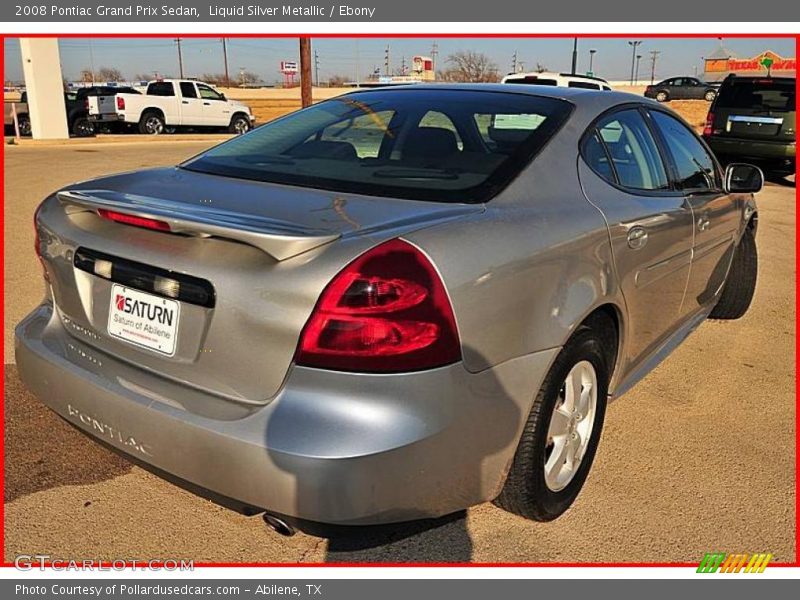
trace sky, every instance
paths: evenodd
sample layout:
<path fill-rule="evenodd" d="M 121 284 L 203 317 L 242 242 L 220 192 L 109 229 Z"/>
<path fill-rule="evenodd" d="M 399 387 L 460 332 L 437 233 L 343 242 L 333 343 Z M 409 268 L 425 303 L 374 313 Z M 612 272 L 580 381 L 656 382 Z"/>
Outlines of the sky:
<path fill-rule="evenodd" d="M 438 48 L 437 70 L 446 67 L 446 56 L 460 50 L 472 50 L 486 53 L 502 73 L 510 72 L 514 53 L 527 70 L 534 70 L 538 63 L 553 71 L 570 71 L 572 56 L 573 38 L 426 38 L 312 38 L 312 51 L 317 53 L 320 81 L 338 74 L 350 80 L 362 80 L 376 68 L 383 68 L 385 50 L 388 43 L 392 69 L 399 69 L 404 56 L 408 66 L 413 55 L 431 55 L 434 43 Z M 137 75 L 178 76 L 177 43 L 171 38 L 67 38 L 58 40 L 65 79 L 78 80 L 81 69 L 107 67 L 118 68 L 126 79 L 132 79 Z M 650 82 L 650 51 L 660 51 L 656 67 L 656 80 L 678 75 L 702 74 L 702 57 L 711 54 L 721 43 L 718 38 L 630 38 L 643 40 L 636 53 L 641 55 L 639 79 Z M 279 64 L 281 60 L 298 60 L 299 52 L 297 38 L 227 38 L 229 71 L 232 79 L 243 69 L 258 74 L 266 84 L 280 81 Z M 580 38 L 579 43 L 578 72 L 587 72 L 589 65 L 589 50 L 594 48 L 593 73 L 610 81 L 630 79 L 632 53 L 627 38 Z M 197 77 L 224 72 L 221 38 L 182 38 L 181 42 L 185 76 Z M 794 40 L 786 38 L 732 38 L 721 40 L 727 49 L 740 57 L 752 57 L 768 49 L 782 56 L 795 56 Z M 4 69 L 6 81 L 23 81 L 18 38 L 5 38 Z"/>

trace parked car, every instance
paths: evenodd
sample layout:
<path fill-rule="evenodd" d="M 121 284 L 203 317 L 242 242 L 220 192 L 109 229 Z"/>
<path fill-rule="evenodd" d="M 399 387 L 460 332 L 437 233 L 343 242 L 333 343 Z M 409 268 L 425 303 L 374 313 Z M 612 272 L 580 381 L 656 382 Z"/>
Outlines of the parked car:
<path fill-rule="evenodd" d="M 625 394 L 707 318 L 735 319 L 747 312 L 756 282 L 756 193 L 764 182 L 757 167 L 730 164 L 724 174 L 705 143 L 675 114 L 654 102 L 626 94 L 538 86 L 421 84 L 349 93 L 275 120 L 174 167 L 129 172 L 70 185 L 45 199 L 35 213 L 36 249 L 48 284 L 46 298 L 16 329 L 16 361 L 21 378 L 47 406 L 88 434 L 245 512 L 266 511 L 266 520 L 283 533 L 320 524 L 363 525 L 436 517 L 490 500 L 515 513 L 536 520 L 553 520 L 574 503 L 597 451 L 607 400 Z"/>
<path fill-rule="evenodd" d="M 149 83 L 145 95 L 120 94 L 91 98 L 89 102 L 89 117 L 94 122 L 136 124 L 140 133 L 154 135 L 163 133 L 169 128 L 185 127 L 202 128 L 224 128 L 233 133 L 245 133 L 253 127 L 255 120 L 249 107 L 241 102 L 229 100 L 221 93 L 207 84 L 192 80 L 157 80 Z"/>
<path fill-rule="evenodd" d="M 713 101 L 718 91 L 714 85 L 704 82 L 697 78 L 693 77 L 675 77 L 663 81 L 657 84 L 652 85 L 648 85 L 645 91 L 645 97 L 655 99 L 660 102 L 667 102 L 673 100 L 703 99 L 709 102 Z"/>
<path fill-rule="evenodd" d="M 755 161 L 771 171 L 781 174 L 796 173 L 796 79 L 780 77 L 745 77 L 732 75 L 726 78 L 720 88 L 719 94 L 709 110 L 703 135 L 720 160 L 726 163 L 741 160 Z"/>
<path fill-rule="evenodd" d="M 612 90 L 606 79 L 590 76 L 566 73 L 538 72 L 526 72 L 524 73 L 512 73 L 505 76 L 500 83 L 533 85 L 571 87 L 578 88 L 600 90 Z"/>
<path fill-rule="evenodd" d="M 94 135 L 95 131 L 94 124 L 88 120 L 88 98 L 100 95 L 122 93 L 139 94 L 136 90 L 130 87 L 96 86 L 88 86 L 64 92 L 63 97 L 67 119 L 67 126 L 71 135 L 82 137 Z M 16 104 L 17 120 L 21 136 L 31 136 L 31 123 L 28 111 L 27 92 L 22 92 L 20 102 Z M 5 103 L 5 113 L 4 126 L 13 128 L 13 120 L 11 110 L 11 103 Z"/>

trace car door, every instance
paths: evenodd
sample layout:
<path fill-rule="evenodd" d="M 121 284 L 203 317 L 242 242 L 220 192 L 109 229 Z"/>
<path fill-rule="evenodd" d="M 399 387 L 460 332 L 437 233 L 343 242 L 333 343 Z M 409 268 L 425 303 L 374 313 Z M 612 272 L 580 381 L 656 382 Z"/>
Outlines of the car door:
<path fill-rule="evenodd" d="M 204 124 L 208 126 L 226 126 L 230 124 L 231 118 L 231 109 L 224 96 L 209 86 L 198 82 L 197 86 L 200 97 L 202 101 Z"/>
<path fill-rule="evenodd" d="M 670 87 L 670 99 L 674 100 L 683 99 L 687 99 L 687 93 L 685 81 L 683 78 L 675 78 L 671 80 Z"/>
<path fill-rule="evenodd" d="M 690 269 L 693 221 L 691 208 L 680 191 L 675 190 L 669 178 L 665 159 L 643 111 L 636 106 L 613 112 L 601 118 L 584 139 L 579 171 L 585 195 L 604 215 L 607 221 L 618 280 L 626 302 L 628 315 L 625 356 L 633 363 L 651 354 L 675 329 L 681 318 L 681 307 Z"/>
<path fill-rule="evenodd" d="M 670 114 L 657 110 L 651 110 L 652 118 L 667 150 L 677 184 L 692 209 L 694 218 L 694 236 L 692 264 L 683 311 L 687 313 L 697 312 L 700 308 L 709 306 L 715 300 L 723 285 L 731 262 L 740 221 L 740 207 L 734 199 L 723 191 L 720 170 L 710 151 L 694 132 L 682 122 Z"/>
<path fill-rule="evenodd" d="M 194 82 L 188 81 L 182 81 L 179 85 L 181 96 L 181 125 L 193 125 L 200 126 L 205 125 L 203 101 L 200 99 Z"/>
<path fill-rule="evenodd" d="M 705 88 L 698 79 L 694 78 L 684 78 L 685 89 L 686 89 L 688 99 L 703 99 L 705 92 Z"/>

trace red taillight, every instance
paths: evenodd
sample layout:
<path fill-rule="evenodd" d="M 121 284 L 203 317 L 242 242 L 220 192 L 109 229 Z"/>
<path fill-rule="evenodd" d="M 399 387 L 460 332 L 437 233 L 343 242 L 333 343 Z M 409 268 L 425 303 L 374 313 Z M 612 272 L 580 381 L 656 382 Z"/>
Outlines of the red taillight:
<path fill-rule="evenodd" d="M 124 98 L 120 96 L 116 96 L 116 105 L 118 110 L 125 110 L 125 102 Z"/>
<path fill-rule="evenodd" d="M 133 226 L 162 231 L 170 231 L 170 227 L 168 223 L 159 220 L 122 213 L 105 209 L 98 209 L 98 214 L 102 217 L 117 222 Z"/>
<path fill-rule="evenodd" d="M 709 112 L 707 116 L 706 122 L 703 131 L 702 135 L 705 137 L 711 137 L 713 130 L 714 116 L 713 112 Z"/>
<path fill-rule="evenodd" d="M 404 241 L 396 239 L 379 245 L 352 262 L 333 279 L 324 290 L 302 333 L 296 356 L 297 365 L 340 370 L 366 372 L 398 372 L 422 370 L 450 364 L 460 359 L 461 354 L 454 314 L 440 277 L 428 259 L 419 249 Z"/>

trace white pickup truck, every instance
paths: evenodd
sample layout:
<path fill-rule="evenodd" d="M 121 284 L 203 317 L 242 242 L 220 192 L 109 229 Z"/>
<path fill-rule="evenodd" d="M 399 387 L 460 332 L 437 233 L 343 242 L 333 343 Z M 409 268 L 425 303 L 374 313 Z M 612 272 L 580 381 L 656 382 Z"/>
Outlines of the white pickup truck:
<path fill-rule="evenodd" d="M 179 127 L 206 128 L 225 128 L 232 133 L 242 134 L 254 127 L 254 118 L 249 107 L 243 103 L 227 99 L 224 95 L 207 84 L 191 80 L 173 80 L 167 79 L 148 82 L 145 94 L 120 94 L 88 98 L 90 122 L 123 122 L 137 125 L 140 133 L 153 135 L 160 134 Z"/>

